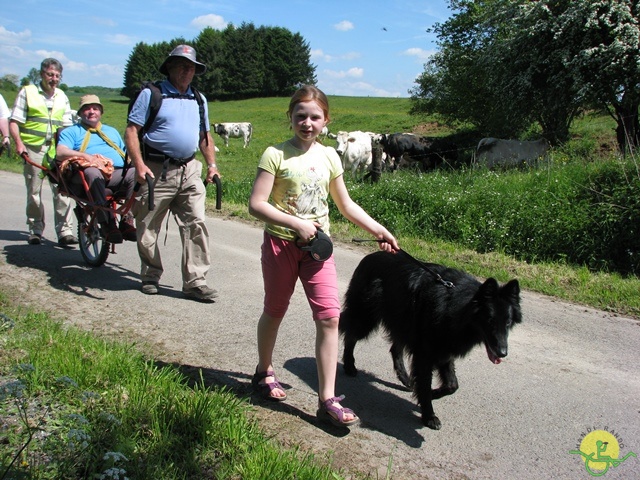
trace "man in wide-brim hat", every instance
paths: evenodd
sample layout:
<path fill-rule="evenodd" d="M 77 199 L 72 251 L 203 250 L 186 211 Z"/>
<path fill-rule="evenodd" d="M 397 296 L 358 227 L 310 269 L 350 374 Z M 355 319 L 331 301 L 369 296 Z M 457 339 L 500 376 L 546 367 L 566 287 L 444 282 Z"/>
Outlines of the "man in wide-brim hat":
<path fill-rule="evenodd" d="M 146 126 L 152 93 L 150 88 L 145 88 L 136 99 L 129 114 L 125 137 L 128 152 L 136 169 L 138 182 L 143 184 L 135 208 L 138 232 L 138 250 L 141 261 L 141 292 L 151 295 L 159 293 L 159 283 L 163 270 L 158 241 L 158 235 L 168 212 L 173 213 L 177 219 L 183 248 L 182 259 L 182 292 L 188 298 L 212 303 L 217 296 L 217 291 L 208 286 L 206 277 L 210 267 L 209 235 L 205 219 L 205 207 L 206 191 L 202 179 L 202 163 L 194 157 L 199 149 L 207 165 L 206 181 L 212 182 L 214 175 L 219 175 L 215 160 L 215 146 L 211 137 L 206 97 L 190 86 L 194 76 L 205 72 L 206 66 L 196 60 L 196 50 L 188 45 L 179 45 L 172 50 L 158 70 L 168 78 L 157 85 L 162 94 L 162 105 L 151 125 Z M 149 209 L 147 188 L 144 184 L 146 175 L 154 178 L 154 191 L 155 209 Z"/>

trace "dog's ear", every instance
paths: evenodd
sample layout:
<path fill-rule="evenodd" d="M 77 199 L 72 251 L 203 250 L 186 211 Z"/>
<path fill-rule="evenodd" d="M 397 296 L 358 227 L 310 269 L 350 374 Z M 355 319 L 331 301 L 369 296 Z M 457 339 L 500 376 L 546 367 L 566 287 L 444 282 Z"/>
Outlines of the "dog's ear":
<path fill-rule="evenodd" d="M 519 299 L 520 290 L 519 283 L 517 279 L 511 280 L 502 287 L 502 291 L 505 296 L 509 296 L 515 299 Z"/>
<path fill-rule="evenodd" d="M 495 297 L 497 294 L 499 289 L 499 285 L 496 279 L 492 278 L 488 278 L 480 287 L 477 294 L 478 298 L 485 298 L 489 299 Z"/>
<path fill-rule="evenodd" d="M 513 323 L 521 323 L 522 319 L 520 309 L 520 289 L 518 280 L 514 279 L 504 285 L 501 289 L 501 295 L 508 301 L 512 304 L 514 314 Z"/>

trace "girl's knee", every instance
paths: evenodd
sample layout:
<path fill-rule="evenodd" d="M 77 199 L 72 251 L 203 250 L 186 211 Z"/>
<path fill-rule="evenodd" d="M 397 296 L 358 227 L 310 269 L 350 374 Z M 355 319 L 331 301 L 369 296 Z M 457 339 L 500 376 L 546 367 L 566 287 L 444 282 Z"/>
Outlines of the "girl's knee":
<path fill-rule="evenodd" d="M 337 316 L 331 316 L 333 317 L 317 319 L 316 322 L 318 326 L 324 329 L 331 330 L 337 330 L 339 325 L 339 317 Z"/>

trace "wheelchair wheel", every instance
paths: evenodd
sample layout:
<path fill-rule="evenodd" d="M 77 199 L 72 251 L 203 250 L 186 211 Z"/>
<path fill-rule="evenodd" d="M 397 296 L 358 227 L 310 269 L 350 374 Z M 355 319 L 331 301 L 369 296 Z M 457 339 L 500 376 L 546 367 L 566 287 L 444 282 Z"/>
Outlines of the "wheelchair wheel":
<path fill-rule="evenodd" d="M 82 209 L 78 219 L 78 235 L 80 252 L 87 264 L 93 267 L 98 267 L 104 264 L 108 258 L 110 245 L 101 234 L 96 216 L 96 212 L 85 208 Z"/>

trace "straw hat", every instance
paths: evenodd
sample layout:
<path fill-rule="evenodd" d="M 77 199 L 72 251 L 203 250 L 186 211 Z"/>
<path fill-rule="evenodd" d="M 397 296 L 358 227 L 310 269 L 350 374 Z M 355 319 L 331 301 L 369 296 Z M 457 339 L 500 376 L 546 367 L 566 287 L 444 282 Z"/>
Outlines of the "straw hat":
<path fill-rule="evenodd" d="M 87 94 L 89 95 L 85 95 L 80 98 L 80 103 L 78 108 L 78 112 L 81 112 L 83 108 L 84 107 L 88 105 L 99 105 L 100 107 L 101 112 L 103 112 L 103 106 L 100 101 L 99 97 L 97 95 Z"/>

